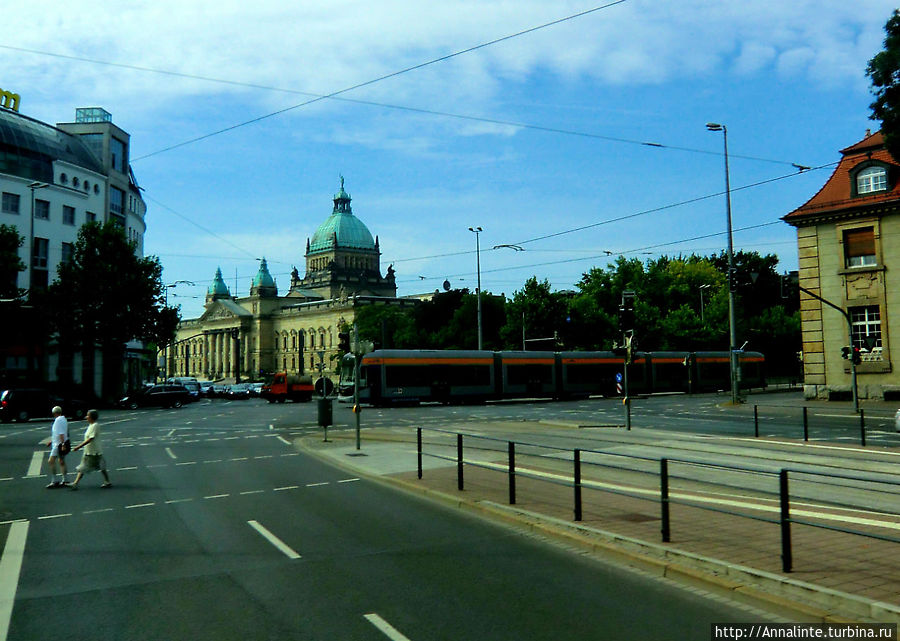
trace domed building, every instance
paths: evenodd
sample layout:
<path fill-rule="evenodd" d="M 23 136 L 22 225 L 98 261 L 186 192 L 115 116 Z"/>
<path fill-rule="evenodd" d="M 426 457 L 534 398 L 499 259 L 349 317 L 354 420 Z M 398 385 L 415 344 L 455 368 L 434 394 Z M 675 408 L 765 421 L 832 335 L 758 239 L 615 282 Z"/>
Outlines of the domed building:
<path fill-rule="evenodd" d="M 251 282 L 249 297 L 233 298 L 219 268 L 207 292 L 205 312 L 200 318 L 182 321 L 178 327 L 175 346 L 169 353 L 168 373 L 174 375 L 213 379 L 260 378 L 277 371 L 299 374 L 321 373 L 336 377 L 338 333 L 352 326 L 356 312 L 362 306 L 376 304 L 414 305 L 416 300 L 397 298 L 394 269 L 389 266 L 385 275 L 381 274 L 379 240 L 351 210 L 351 196 L 346 192 L 342 176 L 340 190 L 334 195 L 332 212 L 318 227 L 306 245 L 304 276 L 294 267 L 287 291 L 280 295 L 265 258 L 261 259 L 258 271 Z"/>

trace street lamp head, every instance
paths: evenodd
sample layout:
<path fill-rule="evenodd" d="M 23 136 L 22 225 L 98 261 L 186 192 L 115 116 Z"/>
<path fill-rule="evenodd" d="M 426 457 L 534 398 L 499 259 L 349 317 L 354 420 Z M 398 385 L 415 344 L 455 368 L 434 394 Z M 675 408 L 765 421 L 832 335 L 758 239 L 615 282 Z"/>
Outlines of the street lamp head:
<path fill-rule="evenodd" d="M 709 284 L 703 284 L 699 286 L 699 290 L 700 288 L 701 290 L 710 288 L 712 286 Z"/>
<path fill-rule="evenodd" d="M 479 227 L 469 227 L 468 230 L 473 232 L 478 233 L 483 231 L 482 227 L 478 226 Z"/>
<path fill-rule="evenodd" d="M 711 131 L 720 131 L 725 129 L 724 125 L 717 123 L 713 123 L 711 122 L 706 124 L 707 129 Z"/>

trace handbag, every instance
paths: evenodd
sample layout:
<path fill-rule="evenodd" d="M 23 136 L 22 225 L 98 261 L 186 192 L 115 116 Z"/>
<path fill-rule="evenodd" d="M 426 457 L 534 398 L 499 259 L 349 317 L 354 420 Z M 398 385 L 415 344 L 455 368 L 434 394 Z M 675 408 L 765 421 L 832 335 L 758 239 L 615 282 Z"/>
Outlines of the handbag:
<path fill-rule="evenodd" d="M 69 439 L 67 439 L 62 443 L 58 446 L 58 452 L 60 456 L 64 456 L 71 452 L 71 443 Z"/>

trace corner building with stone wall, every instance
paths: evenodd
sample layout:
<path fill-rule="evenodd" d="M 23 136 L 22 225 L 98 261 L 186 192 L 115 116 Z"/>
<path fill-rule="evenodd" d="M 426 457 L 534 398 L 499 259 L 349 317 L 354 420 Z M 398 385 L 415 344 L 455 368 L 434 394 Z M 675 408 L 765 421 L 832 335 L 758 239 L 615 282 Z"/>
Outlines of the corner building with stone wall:
<path fill-rule="evenodd" d="M 338 332 L 353 325 L 358 308 L 368 305 L 414 305 L 416 300 L 397 298 L 394 270 L 389 265 L 385 277 L 381 274 L 379 241 L 352 211 L 342 178 L 339 192 L 334 195 L 332 213 L 307 241 L 305 257 L 306 274 L 301 278 L 297 268 L 292 271 L 289 290 L 281 296 L 264 258 L 260 262 L 259 271 L 252 280 L 249 297 L 233 298 L 219 268 L 207 292 L 205 311 L 199 318 L 184 320 L 178 326 L 174 345 L 169 349 L 167 370 L 170 376 L 193 376 L 203 379 L 260 379 L 273 372 L 284 371 L 295 374 L 318 374 L 320 367 L 324 375 L 336 378 L 338 366 Z"/>

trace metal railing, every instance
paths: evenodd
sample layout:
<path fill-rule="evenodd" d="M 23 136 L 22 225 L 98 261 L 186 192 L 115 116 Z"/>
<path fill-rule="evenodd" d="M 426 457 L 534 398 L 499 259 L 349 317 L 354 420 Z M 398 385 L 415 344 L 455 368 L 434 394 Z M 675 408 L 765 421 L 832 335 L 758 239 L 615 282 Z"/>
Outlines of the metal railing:
<path fill-rule="evenodd" d="M 896 505 L 900 490 L 900 475 L 880 474 L 881 478 L 851 474 L 837 474 L 787 467 L 775 470 L 762 467 L 730 465 L 686 458 L 654 457 L 593 449 L 569 448 L 511 440 L 434 428 L 418 428 L 417 433 L 417 477 L 423 479 L 423 460 L 425 456 L 456 463 L 457 490 L 465 491 L 465 466 L 506 473 L 509 505 L 515 505 L 517 500 L 516 477 L 523 477 L 572 488 L 573 521 L 583 520 L 583 491 L 587 489 L 658 503 L 662 542 L 671 542 L 671 505 L 678 505 L 780 525 L 782 570 L 787 574 L 793 570 L 792 524 L 796 524 L 900 544 L 900 537 L 836 525 L 792 515 L 792 499 L 817 500 L 822 510 L 861 509 L 872 511 L 873 507 L 836 499 L 825 501 L 791 491 L 791 481 L 810 485 L 810 489 L 826 487 L 835 493 L 837 487 L 850 492 L 870 492 L 892 505 Z M 670 483 L 674 478 L 703 486 L 740 488 L 749 492 L 746 500 L 753 501 L 753 495 L 777 497 L 777 518 L 714 505 L 698 491 L 692 500 L 689 494 L 676 495 L 671 492 Z M 585 469 L 600 468 L 656 477 L 654 489 L 618 487 L 586 480 L 584 474 Z M 570 474 L 537 473 L 517 465 L 517 453 L 529 447 L 532 459 L 551 462 L 556 468 L 563 464 L 570 466 Z M 425 451 L 422 433 L 426 431 L 455 436 L 455 456 Z M 496 454 L 506 451 L 506 465 L 465 459 L 465 439 L 485 444 L 481 447 L 469 445 L 469 449 L 486 451 Z M 719 482 L 695 478 L 711 471 L 726 477 L 739 474 L 739 479 L 731 482 L 724 478 Z M 693 476 L 674 474 L 670 468 L 672 464 L 699 471 Z M 878 510 L 883 517 L 895 517 L 900 528 L 900 513 Z M 747 509 L 764 509 L 766 498 L 755 504 L 747 503 Z M 745 475 L 752 475 L 754 482 L 763 481 L 761 486 L 754 488 Z M 873 528 L 886 527 L 874 523 Z"/>

